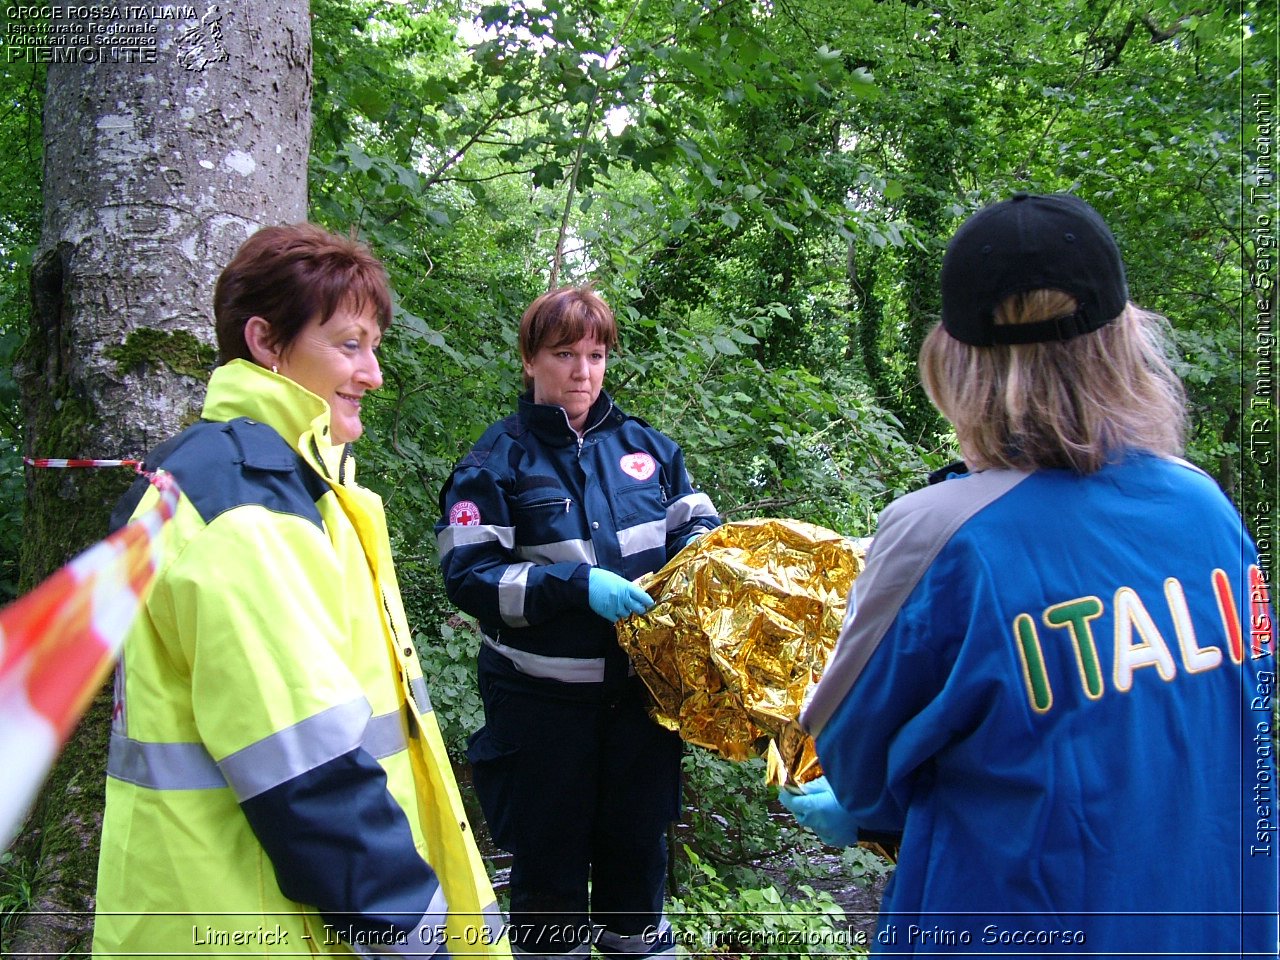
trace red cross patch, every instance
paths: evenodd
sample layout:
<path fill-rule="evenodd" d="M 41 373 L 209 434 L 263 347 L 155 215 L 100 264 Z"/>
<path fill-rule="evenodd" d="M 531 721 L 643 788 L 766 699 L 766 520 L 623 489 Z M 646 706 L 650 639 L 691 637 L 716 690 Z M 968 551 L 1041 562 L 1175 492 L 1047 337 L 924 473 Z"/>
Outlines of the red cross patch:
<path fill-rule="evenodd" d="M 453 525 L 473 526 L 481 524 L 481 518 L 479 509 L 476 504 L 468 500 L 462 500 L 454 504 L 449 510 L 449 522 Z"/>
<path fill-rule="evenodd" d="M 630 476 L 639 481 L 647 480 L 656 472 L 656 463 L 652 456 L 644 452 L 634 452 L 625 455 L 619 460 L 621 469 Z"/>

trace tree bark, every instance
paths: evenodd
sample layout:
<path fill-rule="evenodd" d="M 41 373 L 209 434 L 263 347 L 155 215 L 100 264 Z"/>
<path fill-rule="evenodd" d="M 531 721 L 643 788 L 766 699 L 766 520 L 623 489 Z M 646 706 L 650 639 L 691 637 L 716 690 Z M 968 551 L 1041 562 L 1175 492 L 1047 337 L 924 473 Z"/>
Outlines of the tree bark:
<path fill-rule="evenodd" d="M 61 8 L 69 13 L 117 12 L 120 19 L 54 21 L 90 41 L 82 47 L 58 45 L 48 75 L 44 121 L 45 176 L 42 237 L 32 273 L 32 323 L 19 368 L 28 455 L 46 457 L 134 458 L 198 417 L 207 374 L 215 362 L 211 302 L 217 274 L 243 240 L 260 225 L 306 219 L 311 87 L 310 17 L 307 0 L 241 0 L 229 5 Z M 111 697 L 100 693 L 61 757 L 14 850 L 39 868 L 31 910 L 17 923 L 6 956 L 59 955 L 87 950 L 91 930 Z M 28 474 L 22 567 L 25 590 L 105 533 L 110 506 L 131 478 L 123 471 L 43 470 Z"/>

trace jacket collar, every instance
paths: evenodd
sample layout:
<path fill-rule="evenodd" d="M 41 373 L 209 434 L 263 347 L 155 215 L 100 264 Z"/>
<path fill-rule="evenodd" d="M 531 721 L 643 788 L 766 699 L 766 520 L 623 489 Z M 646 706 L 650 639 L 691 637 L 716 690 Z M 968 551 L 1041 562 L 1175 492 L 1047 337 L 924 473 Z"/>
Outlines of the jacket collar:
<path fill-rule="evenodd" d="M 534 402 L 532 391 L 520 395 L 518 406 L 518 415 L 522 424 L 545 441 L 554 445 L 565 445 L 578 442 L 579 437 L 569 424 L 567 415 L 562 407 L 552 404 L 539 404 Z M 583 436 L 603 424 L 616 407 L 606 391 L 602 390 L 587 414 Z"/>
<path fill-rule="evenodd" d="M 275 429 L 293 449 L 309 460 L 319 458 L 331 477 L 351 477 L 353 464 L 347 463 L 344 472 L 342 461 L 348 445 L 334 445 L 330 440 L 330 411 L 325 401 L 293 381 L 247 360 L 235 359 L 215 369 L 210 379 L 202 413 L 204 420 L 224 422 L 240 417 L 254 419 Z"/>

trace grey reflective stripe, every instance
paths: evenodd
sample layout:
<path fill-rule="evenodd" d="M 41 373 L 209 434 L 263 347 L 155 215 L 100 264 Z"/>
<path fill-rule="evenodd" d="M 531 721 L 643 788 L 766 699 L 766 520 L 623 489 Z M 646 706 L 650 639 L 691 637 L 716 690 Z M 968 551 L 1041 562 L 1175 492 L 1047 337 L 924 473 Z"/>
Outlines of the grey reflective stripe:
<path fill-rule="evenodd" d="M 495 900 L 482 909 L 483 925 L 489 933 L 491 942 L 505 941 L 507 925 L 503 914 Z"/>
<path fill-rule="evenodd" d="M 573 683 L 604 682 L 605 658 L 582 658 L 554 657 L 534 654 L 502 644 L 484 634 L 483 639 L 484 644 L 510 660 L 517 669 L 530 676 Z"/>
<path fill-rule="evenodd" d="M 385 939 L 393 942 L 388 943 L 370 942 L 350 945 L 355 954 L 362 957 L 449 956 L 447 949 L 449 940 L 446 928 L 448 906 L 441 887 L 437 886 L 425 914 L 406 932 L 387 927 Z M 373 936 L 370 940 L 375 941 L 380 938 Z M 382 932 L 375 929 L 374 933 Z"/>
<path fill-rule="evenodd" d="M 202 743 L 178 742 L 142 742 L 113 733 L 110 741 L 107 773 L 113 778 L 154 790 L 222 789 L 228 786 L 227 778 Z M 384 759 L 407 749 L 399 710 L 370 718 L 364 729 L 360 746 L 377 759 Z"/>
<path fill-rule="evenodd" d="M 371 717 L 362 738 L 361 746 L 376 759 L 383 759 L 407 749 L 400 711 L 396 710 L 390 713 Z"/>
<path fill-rule="evenodd" d="M 500 615 L 507 624 L 514 627 L 526 627 L 528 623 L 523 614 L 524 609 L 528 574 L 534 565 L 528 561 L 507 566 L 500 579 L 498 587 L 498 602 Z"/>
<path fill-rule="evenodd" d="M 330 708 L 247 746 L 223 759 L 219 765 L 238 800 L 245 801 L 322 765 L 359 747 L 371 715 L 370 705 L 363 696 Z"/>
<path fill-rule="evenodd" d="M 617 539 L 621 555 L 625 557 L 653 549 L 665 549 L 666 544 L 667 524 L 666 519 L 658 519 L 617 531 Z"/>
<path fill-rule="evenodd" d="M 515 540 L 514 526 L 468 525 L 451 524 L 440 531 L 437 538 L 439 556 L 442 560 L 454 547 L 483 543 L 494 542 L 507 549 L 513 549 Z"/>
<path fill-rule="evenodd" d="M 523 560 L 544 564 L 565 562 L 584 563 L 596 566 L 596 556 L 593 543 L 587 539 L 572 539 L 543 544 L 517 546 L 514 551 L 516 556 Z"/>
<path fill-rule="evenodd" d="M 202 743 L 178 742 L 151 743 L 132 740 L 118 734 L 111 734 L 107 772 L 110 777 L 139 786 L 157 790 L 192 790 L 225 788 L 227 784 L 224 777 Z"/>
<path fill-rule="evenodd" d="M 682 497 L 667 506 L 667 522 L 669 526 L 676 527 L 697 517 L 717 517 L 714 505 L 708 496 L 702 493 L 694 493 Z"/>
<path fill-rule="evenodd" d="M 433 709 L 425 679 L 420 676 L 410 680 L 410 691 L 420 712 L 425 715 L 431 713 Z"/>

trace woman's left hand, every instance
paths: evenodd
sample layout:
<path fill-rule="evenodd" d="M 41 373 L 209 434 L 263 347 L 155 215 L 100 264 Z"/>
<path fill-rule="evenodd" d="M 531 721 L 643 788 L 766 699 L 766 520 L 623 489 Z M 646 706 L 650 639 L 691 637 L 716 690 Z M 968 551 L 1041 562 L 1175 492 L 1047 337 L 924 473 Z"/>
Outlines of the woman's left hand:
<path fill-rule="evenodd" d="M 805 793 L 794 794 L 785 790 L 779 791 L 779 800 L 795 817 L 797 823 L 811 830 L 825 843 L 832 846 L 850 846 L 858 842 L 857 825 L 852 816 L 839 802 L 825 777 L 821 777 L 804 786 Z"/>

